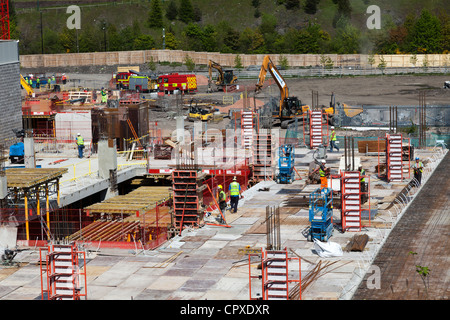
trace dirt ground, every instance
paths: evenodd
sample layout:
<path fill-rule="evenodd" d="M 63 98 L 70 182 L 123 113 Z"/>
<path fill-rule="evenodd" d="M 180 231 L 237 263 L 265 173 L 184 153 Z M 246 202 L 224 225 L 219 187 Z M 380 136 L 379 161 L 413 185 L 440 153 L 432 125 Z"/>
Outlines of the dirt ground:
<path fill-rule="evenodd" d="M 336 97 L 336 102 L 342 102 L 351 105 L 419 105 L 419 93 L 422 89 L 426 91 L 426 101 L 427 105 L 440 104 L 450 105 L 450 89 L 443 89 L 444 81 L 450 81 L 450 76 L 438 75 L 422 76 L 406 75 L 404 76 L 366 76 L 335 78 L 315 78 L 293 79 L 285 79 L 288 85 L 291 96 L 296 96 L 305 103 L 310 104 L 312 101 L 312 90 L 317 91 L 319 98 L 319 105 L 329 105 L 331 93 L 334 93 Z M 251 81 L 248 80 L 239 82 L 241 86 L 246 86 L 250 92 L 255 85 L 256 80 Z"/>

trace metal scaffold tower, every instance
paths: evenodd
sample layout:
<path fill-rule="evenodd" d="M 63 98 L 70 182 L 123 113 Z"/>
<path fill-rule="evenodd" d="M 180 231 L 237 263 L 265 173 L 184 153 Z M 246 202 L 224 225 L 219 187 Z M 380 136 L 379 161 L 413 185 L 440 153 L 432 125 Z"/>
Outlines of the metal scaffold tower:
<path fill-rule="evenodd" d="M 9 40 L 10 38 L 10 34 L 9 5 L 8 0 L 0 0 L 0 40 Z"/>
<path fill-rule="evenodd" d="M 199 223 L 199 218 L 200 202 L 198 194 L 198 182 L 197 171 L 193 170 L 176 170 L 172 172 L 173 207 L 174 219 L 174 226 L 181 233 L 183 229 L 183 226 L 197 226 Z"/>
<path fill-rule="evenodd" d="M 315 149 L 322 145 L 327 146 L 329 141 L 325 141 L 328 137 L 328 114 L 322 110 L 312 110 L 310 109 L 306 117 L 303 122 L 304 141 L 305 145 L 308 145 L 310 149 Z M 305 137 L 308 136 L 308 138 Z"/>
<path fill-rule="evenodd" d="M 255 113 L 251 111 L 243 111 L 245 110 L 241 111 L 241 128 L 242 146 L 246 149 L 250 149 L 252 145 L 253 141 L 253 132 L 255 123 L 254 119 Z"/>
<path fill-rule="evenodd" d="M 85 266 L 81 266 L 80 263 L 86 264 L 85 251 L 78 251 L 75 244 L 51 244 L 46 248 L 40 248 L 41 291 L 42 299 L 53 300 L 79 300 L 83 297 L 87 298 L 87 291 L 86 270 Z"/>
<path fill-rule="evenodd" d="M 386 134 L 386 164 L 387 180 L 390 182 L 401 182 L 403 179 L 403 170 L 402 147 L 402 134 Z"/>
<path fill-rule="evenodd" d="M 359 171 L 348 171 L 342 172 L 341 183 L 341 192 L 342 196 L 341 205 L 341 223 L 343 231 L 361 231 L 361 188 L 360 181 L 361 177 Z"/>
<path fill-rule="evenodd" d="M 289 257 L 287 249 L 286 248 L 282 250 L 261 250 L 261 275 L 251 275 L 251 257 L 257 254 L 249 254 L 249 292 L 251 300 L 261 299 L 262 300 L 287 300 L 291 299 L 290 294 L 290 283 L 297 283 L 299 289 L 298 294 L 298 298 L 301 299 L 301 263 L 299 257 Z M 252 279 L 258 279 L 262 280 L 262 295 L 259 297 L 252 297 Z M 299 275 L 298 279 L 291 279 L 289 275 L 290 267 L 290 260 L 298 260 L 298 271 Z"/>
<path fill-rule="evenodd" d="M 274 180 L 274 169 L 275 171 L 274 163 L 273 138 L 271 132 L 268 130 L 261 130 L 261 132 L 255 134 L 253 140 L 252 160 L 253 178 L 255 181 L 259 181 Z"/>

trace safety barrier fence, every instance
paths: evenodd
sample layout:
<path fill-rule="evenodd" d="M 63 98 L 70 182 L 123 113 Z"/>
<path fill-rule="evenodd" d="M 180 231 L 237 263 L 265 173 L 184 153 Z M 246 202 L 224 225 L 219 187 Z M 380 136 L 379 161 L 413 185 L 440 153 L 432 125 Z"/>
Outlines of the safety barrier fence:
<path fill-rule="evenodd" d="M 151 250 L 163 244 L 168 238 L 168 234 L 171 224 L 171 215 L 167 202 L 155 204 L 155 207 L 147 210 L 140 210 L 131 215 L 119 212 L 115 214 L 113 219 L 107 219 L 98 215 L 90 214 L 88 210 L 80 209 L 55 209 L 48 212 L 41 210 L 40 214 L 34 207 L 26 212 L 23 208 L 0 208 L 0 225 L 11 228 L 17 233 L 17 245 L 45 247 L 49 240 L 61 243 L 75 242 L 95 248 L 123 248 L 139 250 Z"/>

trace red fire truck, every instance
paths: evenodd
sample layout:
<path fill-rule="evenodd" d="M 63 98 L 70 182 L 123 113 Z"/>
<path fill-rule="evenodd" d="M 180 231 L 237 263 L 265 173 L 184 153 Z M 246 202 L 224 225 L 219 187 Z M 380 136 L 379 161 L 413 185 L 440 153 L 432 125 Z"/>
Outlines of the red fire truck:
<path fill-rule="evenodd" d="M 129 82 L 130 76 L 137 75 L 137 72 L 132 72 L 132 70 L 128 71 L 130 72 L 120 72 L 116 74 L 115 79 L 116 88 L 119 89 L 129 89 Z"/>
<path fill-rule="evenodd" d="M 158 77 L 159 92 L 163 92 L 166 94 L 173 94 L 176 89 L 184 93 L 192 93 L 197 91 L 197 80 L 195 74 L 184 74 L 172 73 L 170 74 L 162 75 Z"/>

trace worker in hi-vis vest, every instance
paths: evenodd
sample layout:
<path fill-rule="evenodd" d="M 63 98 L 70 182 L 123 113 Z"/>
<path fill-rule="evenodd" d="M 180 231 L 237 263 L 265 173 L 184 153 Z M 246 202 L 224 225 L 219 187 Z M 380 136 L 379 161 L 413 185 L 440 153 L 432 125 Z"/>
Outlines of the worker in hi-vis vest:
<path fill-rule="evenodd" d="M 415 157 L 415 162 L 412 167 L 414 171 L 414 178 L 416 181 L 415 183 L 417 187 L 421 185 L 421 180 L 424 166 L 422 162 L 420 161 L 419 157 Z"/>
<path fill-rule="evenodd" d="M 225 223 L 225 213 L 227 205 L 226 199 L 227 199 L 226 193 L 224 191 L 222 185 L 219 185 L 218 188 L 218 200 L 219 208 L 222 214 L 219 214 L 217 218 L 220 223 Z"/>
<path fill-rule="evenodd" d="M 77 133 L 76 143 L 78 148 L 78 154 L 79 158 L 83 158 L 83 150 L 85 146 L 84 145 L 84 140 L 80 133 Z"/>
<path fill-rule="evenodd" d="M 339 151 L 339 149 L 336 144 L 337 139 L 336 135 L 335 128 L 333 125 L 331 128 L 330 143 L 330 152 L 333 152 L 333 149 L 337 149 L 338 153 Z"/>
<path fill-rule="evenodd" d="M 230 208 L 231 213 L 236 213 L 237 211 L 238 204 L 241 193 L 241 189 L 240 185 L 237 181 L 236 177 L 235 175 L 231 184 L 230 182 L 229 189 L 230 200 L 231 210 Z"/>
<path fill-rule="evenodd" d="M 358 167 L 358 171 L 360 172 L 360 189 L 361 197 L 360 195 L 361 203 L 361 204 L 365 203 L 367 199 L 367 192 L 368 188 L 365 177 L 365 170 L 363 169 L 361 163 Z"/>

